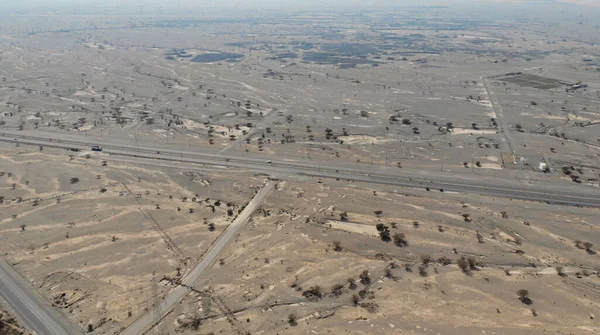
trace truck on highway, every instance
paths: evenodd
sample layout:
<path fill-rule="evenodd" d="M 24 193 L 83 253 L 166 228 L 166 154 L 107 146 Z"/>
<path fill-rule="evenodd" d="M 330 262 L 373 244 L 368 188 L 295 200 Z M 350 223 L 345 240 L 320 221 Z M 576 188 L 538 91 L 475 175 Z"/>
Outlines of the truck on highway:
<path fill-rule="evenodd" d="M 93 145 L 91 148 L 92 151 L 100 152 L 102 151 L 102 147 L 98 145 Z"/>

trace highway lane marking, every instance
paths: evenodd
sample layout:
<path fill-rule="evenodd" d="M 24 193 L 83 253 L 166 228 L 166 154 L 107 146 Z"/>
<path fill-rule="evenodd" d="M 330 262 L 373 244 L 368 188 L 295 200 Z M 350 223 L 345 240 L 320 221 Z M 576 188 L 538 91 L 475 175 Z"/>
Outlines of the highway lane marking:
<path fill-rule="evenodd" d="M 468 180 L 463 183 L 458 183 L 455 181 L 444 181 L 439 179 L 449 179 L 443 177 L 433 176 L 429 182 L 426 177 L 419 176 L 415 178 L 411 178 L 398 175 L 388 175 L 374 174 L 363 172 L 357 172 L 341 168 L 336 171 L 342 170 L 345 173 L 357 176 L 364 176 L 369 178 L 390 179 L 394 178 L 394 180 L 388 184 L 398 184 L 398 179 L 402 179 L 407 183 L 413 184 L 418 183 L 433 185 L 441 185 L 452 186 L 460 188 L 473 189 L 520 194 L 524 197 L 528 195 L 542 195 L 547 202 L 548 192 L 559 192 L 561 197 L 566 198 L 582 200 L 581 198 L 585 197 L 597 200 L 596 195 L 587 193 L 579 195 L 551 188 L 547 188 L 543 191 L 537 191 L 534 189 L 527 189 L 513 184 L 511 189 L 504 188 L 497 184 L 489 184 L 483 185 L 471 184 Z M 174 150 L 167 150 L 167 152 L 172 152 L 173 155 L 163 154 L 158 158 L 153 154 L 142 154 L 138 148 L 138 153 L 134 153 L 126 151 L 105 151 L 109 153 L 119 154 L 129 156 L 178 161 L 184 161 L 184 157 L 186 162 L 199 163 L 186 156 L 206 156 L 213 159 L 225 160 L 225 163 L 222 162 L 210 161 L 204 158 L 198 158 L 203 160 L 200 164 L 208 164 L 221 166 L 226 165 L 237 166 L 243 168 L 249 168 L 249 163 L 262 165 L 259 169 L 268 170 L 267 167 L 284 169 L 285 168 L 299 170 L 308 170 L 307 175 L 335 178 L 334 176 L 325 176 L 323 172 L 331 171 L 332 174 L 334 168 L 325 166 L 319 167 L 310 166 L 305 164 L 286 164 L 283 162 L 268 163 L 262 160 L 253 158 L 233 158 L 234 162 L 231 162 L 231 158 L 210 154 L 186 152 L 185 157 L 182 153 Z M 135 147 L 114 145 L 108 145 L 109 147 L 128 148 L 134 149 Z M 349 178 L 340 174 L 338 178 L 353 179 L 356 177 Z M 143 148 L 144 151 L 155 151 L 151 149 Z M 21 141 L 26 144 L 32 142 Z M 551 200 L 555 202 L 560 201 L 556 199 Z M 37 145 L 44 143 L 34 143 Z M 175 156 L 178 152 L 180 156 Z M 505 195 L 510 197 L 510 193 Z M 9 140 L 11 143 L 15 140 Z"/>

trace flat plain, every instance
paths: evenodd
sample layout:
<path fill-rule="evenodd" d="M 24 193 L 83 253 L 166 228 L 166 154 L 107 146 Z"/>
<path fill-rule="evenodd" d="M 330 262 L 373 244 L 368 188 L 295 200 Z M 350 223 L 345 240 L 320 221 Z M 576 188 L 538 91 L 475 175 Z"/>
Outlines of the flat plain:
<path fill-rule="evenodd" d="M 113 12 L 40 15 L 9 15 L 0 20 L 0 134 L 16 138 L 0 144 L 0 255 L 48 302 L 84 333 L 119 334 L 147 314 L 160 314 L 147 333 L 220 334 L 389 334 L 532 334 L 545 333 L 590 334 L 600 332 L 599 208 L 559 205 L 435 189 L 406 188 L 335 178 L 317 178 L 304 174 L 269 173 L 268 164 L 276 160 L 320 165 L 354 165 L 452 175 L 467 180 L 505 179 L 524 185 L 555 185 L 596 193 L 600 185 L 600 60 L 598 8 L 554 3 L 492 5 L 280 12 L 190 12 L 173 15 L 117 15 Z M 114 155 L 90 150 L 68 150 L 20 143 L 23 135 L 77 140 L 90 145 L 107 142 L 175 150 L 260 159 L 267 167 L 263 170 Z M 217 258 L 194 284 L 182 284 L 267 183 L 275 184 Z M 180 303 L 160 312 L 159 303 L 180 286 L 190 291 Z"/>

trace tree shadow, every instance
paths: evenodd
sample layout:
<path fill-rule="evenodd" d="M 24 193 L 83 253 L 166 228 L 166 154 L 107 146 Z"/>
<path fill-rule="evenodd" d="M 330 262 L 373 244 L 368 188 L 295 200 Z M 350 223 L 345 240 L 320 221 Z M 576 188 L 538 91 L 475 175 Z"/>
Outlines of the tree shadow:
<path fill-rule="evenodd" d="M 526 297 L 522 297 L 524 298 L 519 298 L 520 301 L 524 304 L 528 305 L 532 305 L 533 303 L 533 302 L 530 298 Z"/>

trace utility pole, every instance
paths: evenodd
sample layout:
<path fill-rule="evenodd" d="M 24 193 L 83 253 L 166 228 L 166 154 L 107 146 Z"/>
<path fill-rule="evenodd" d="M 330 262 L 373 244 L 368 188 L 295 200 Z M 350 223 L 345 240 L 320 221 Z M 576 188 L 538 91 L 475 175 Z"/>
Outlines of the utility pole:
<path fill-rule="evenodd" d="M 154 311 L 155 315 L 154 314 L 155 333 L 159 335 L 168 335 L 168 332 L 165 326 L 162 322 L 162 318 L 163 314 L 161 306 L 161 302 L 159 298 L 158 291 L 158 284 L 156 280 L 156 276 L 153 274 L 152 281 L 152 291 L 154 307 Z"/>

